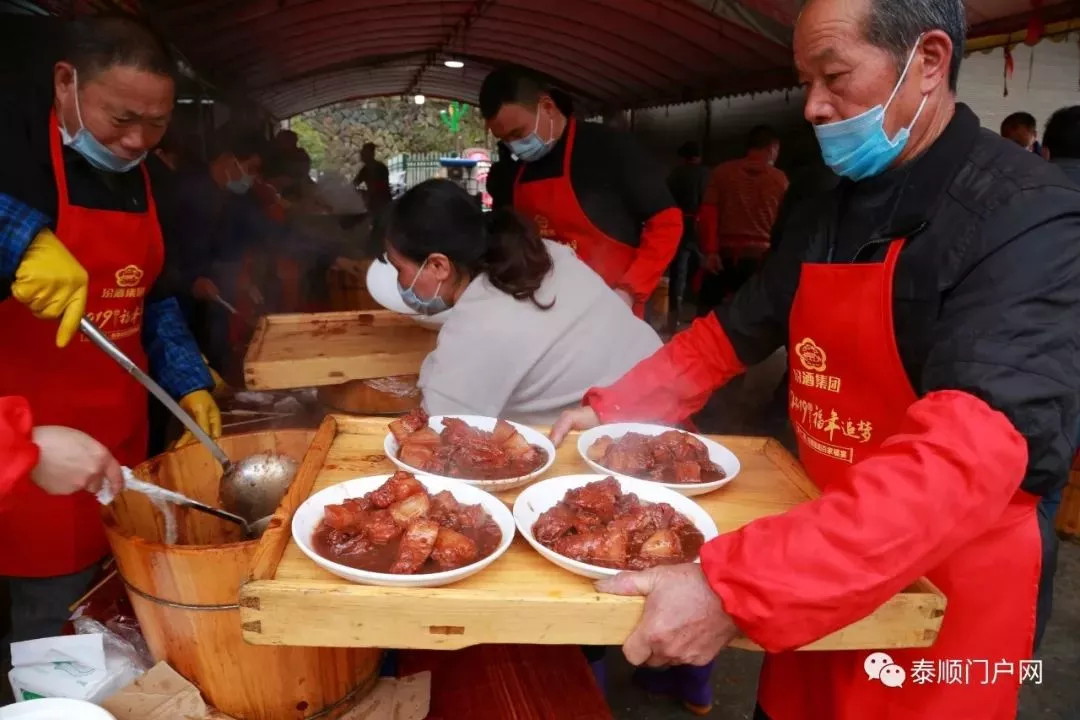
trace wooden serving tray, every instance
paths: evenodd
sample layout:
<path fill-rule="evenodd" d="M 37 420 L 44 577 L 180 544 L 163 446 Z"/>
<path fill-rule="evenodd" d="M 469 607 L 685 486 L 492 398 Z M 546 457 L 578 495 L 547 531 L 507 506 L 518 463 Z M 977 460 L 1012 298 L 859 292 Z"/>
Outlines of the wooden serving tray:
<path fill-rule="evenodd" d="M 434 349 L 437 333 L 389 310 L 272 315 L 261 318 L 246 355 L 244 365 L 245 384 L 251 390 L 272 390 L 333 385 L 355 380 L 417 374 L 424 359 Z"/>
<path fill-rule="evenodd" d="M 264 537 L 252 566 L 251 580 L 241 588 L 240 606 L 245 640 L 255 644 L 416 649 L 456 649 L 483 643 L 621 645 L 640 619 L 645 600 L 596 593 L 591 581 L 561 569 L 540 556 L 519 535 L 504 556 L 476 575 L 446 588 L 398 589 L 351 584 L 319 568 L 302 553 L 291 538 L 291 517 L 300 504 L 315 492 L 356 477 L 393 472 L 395 468 L 382 453 L 387 419 L 329 416 L 320 428 L 290 489 Z M 694 499 L 711 514 L 721 532 L 730 532 L 755 519 L 781 513 L 819 494 L 796 461 L 778 442 L 762 438 L 718 437 L 743 463 L 739 476 L 726 488 Z M 808 650 L 882 649 L 931 646 L 944 616 L 945 597 L 925 578 L 887 603 L 870 616 L 803 649 Z M 591 472 L 579 457 L 572 437 L 559 451 L 549 476 Z M 744 649 L 760 649 L 742 638 L 733 644 Z M 520 490 L 499 494 L 510 505 Z"/>

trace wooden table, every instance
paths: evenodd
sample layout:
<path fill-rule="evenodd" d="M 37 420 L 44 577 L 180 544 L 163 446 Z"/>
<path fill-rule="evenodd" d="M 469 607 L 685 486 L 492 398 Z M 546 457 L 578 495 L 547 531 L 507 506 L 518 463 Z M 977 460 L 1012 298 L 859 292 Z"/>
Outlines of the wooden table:
<path fill-rule="evenodd" d="M 487 643 L 620 645 L 636 625 L 643 610 L 644 599 L 597 594 L 591 581 L 560 569 L 535 552 L 522 537 L 517 537 L 506 554 L 479 574 L 446 588 L 398 589 L 351 584 L 325 571 L 304 556 L 290 536 L 291 515 L 314 492 L 357 477 L 391 472 L 395 469 L 382 453 L 386 419 L 330 416 L 320 428 L 293 485 L 263 539 L 249 582 L 242 587 L 240 602 L 245 640 L 256 644 L 427 649 L 454 649 Z M 818 494 L 795 459 L 776 441 L 757 438 L 716 438 L 738 455 L 743 469 L 730 486 L 695 499 L 714 519 L 721 533 L 732 531 L 757 518 L 782 513 Z M 921 580 L 868 617 L 803 649 L 880 649 L 929 646 L 936 637 L 944 613 L 945 599 L 927 580 Z M 589 472 L 572 439 L 563 444 L 548 477 Z M 510 505 L 520 491 L 509 491 L 499 496 Z M 739 639 L 736 647 L 755 648 L 747 639 Z"/>

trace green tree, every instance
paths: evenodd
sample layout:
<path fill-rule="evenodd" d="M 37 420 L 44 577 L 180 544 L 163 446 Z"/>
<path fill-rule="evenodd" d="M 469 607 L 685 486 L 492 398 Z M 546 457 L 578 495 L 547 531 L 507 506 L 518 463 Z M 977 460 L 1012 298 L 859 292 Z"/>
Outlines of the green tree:
<path fill-rule="evenodd" d="M 441 118 L 453 105 L 446 102 L 433 100 L 421 106 L 415 105 L 410 98 L 389 97 L 339 104 L 307 112 L 293 119 L 292 126 L 300 138 L 301 145 L 312 155 L 313 167 L 322 171 L 335 170 L 350 178 L 359 168 L 359 151 L 365 142 L 374 142 L 383 161 L 401 153 L 434 153 L 452 155 L 467 147 L 489 147 L 491 143 L 482 118 L 475 112 L 455 112 L 456 128 L 447 127 Z"/>
<path fill-rule="evenodd" d="M 327 147 L 326 140 L 322 132 L 318 130 L 306 119 L 301 117 L 294 119 L 290 124 L 290 128 L 298 135 L 298 145 L 310 155 L 313 168 L 322 168 L 325 159 Z"/>

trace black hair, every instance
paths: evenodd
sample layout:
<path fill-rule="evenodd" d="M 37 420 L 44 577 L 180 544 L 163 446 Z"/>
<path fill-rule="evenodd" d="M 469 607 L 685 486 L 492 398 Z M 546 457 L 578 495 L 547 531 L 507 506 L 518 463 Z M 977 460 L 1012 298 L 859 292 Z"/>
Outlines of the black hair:
<path fill-rule="evenodd" d="M 949 78 L 949 90 L 956 91 L 965 48 L 967 29 L 966 13 L 963 0 L 870 0 L 870 6 L 866 22 L 866 38 L 871 44 L 891 52 L 897 64 L 898 71 L 902 71 L 920 36 L 934 30 L 944 31 L 951 39 L 953 46 Z"/>
<path fill-rule="evenodd" d="M 1028 129 L 1034 132 L 1037 130 L 1037 122 L 1034 116 L 1027 112 L 1022 111 L 1013 113 L 1006 117 L 1001 124 L 1001 134 L 1005 135 L 1013 130 L 1020 128 Z"/>
<path fill-rule="evenodd" d="M 66 28 L 65 37 L 64 59 L 75 67 L 82 82 L 88 82 L 103 72 L 115 66 L 131 67 L 158 75 L 174 78 L 176 69 L 176 62 L 168 46 L 158 33 L 142 21 L 130 15 L 106 15 L 80 19 L 69 23 Z"/>
<path fill-rule="evenodd" d="M 702 157 L 700 146 L 696 141 L 687 141 L 677 149 L 677 156 L 684 160 L 688 160 Z"/>
<path fill-rule="evenodd" d="M 1059 109 L 1052 115 L 1047 123 L 1043 139 L 1043 146 L 1049 151 L 1051 160 L 1060 159 L 1080 159 L 1080 106 L 1072 106 Z"/>
<path fill-rule="evenodd" d="M 552 270 L 553 262 L 535 228 L 510 209 L 502 209 L 486 214 L 463 188 L 448 180 L 432 179 L 415 186 L 394 202 L 389 211 L 380 221 L 378 230 L 384 241 L 402 255 L 419 264 L 435 253 L 445 254 L 457 268 L 472 277 L 485 273 L 494 287 L 518 300 L 530 300 L 542 309 L 550 309 L 554 303 L 544 304 L 535 297 L 545 278 Z"/>
<path fill-rule="evenodd" d="M 514 103 L 534 109 L 543 96 L 552 96 L 552 87 L 538 75 L 526 69 L 515 66 L 506 66 L 495 70 L 485 77 L 479 93 L 479 106 L 485 120 L 490 120 L 496 116 L 505 104 Z M 565 101 L 569 98 L 564 94 L 559 95 Z"/>
<path fill-rule="evenodd" d="M 751 130 L 747 137 L 747 142 L 749 149 L 756 150 L 764 149 L 768 148 L 774 144 L 780 142 L 780 138 L 778 134 L 771 126 L 765 125 L 758 125 Z"/>

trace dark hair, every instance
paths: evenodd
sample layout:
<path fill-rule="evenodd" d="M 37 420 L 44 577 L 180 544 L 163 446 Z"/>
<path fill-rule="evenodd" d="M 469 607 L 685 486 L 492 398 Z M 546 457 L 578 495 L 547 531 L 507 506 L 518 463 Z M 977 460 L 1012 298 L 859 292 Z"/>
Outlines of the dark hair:
<path fill-rule="evenodd" d="M 696 141 L 687 141 L 677 149 L 677 156 L 685 160 L 688 160 L 702 157 L 700 146 Z"/>
<path fill-rule="evenodd" d="M 481 112 L 486 121 L 494 118 L 505 104 L 516 103 L 533 109 L 544 95 L 552 96 L 552 89 L 549 84 L 536 74 L 526 69 L 515 66 L 506 66 L 495 70 L 488 74 L 482 84 L 479 95 L 479 103 Z M 560 95 L 565 100 L 568 96 Z"/>
<path fill-rule="evenodd" d="M 1006 117 L 1001 124 L 1001 134 L 1004 135 L 1013 130 L 1020 128 L 1028 129 L 1034 132 L 1037 128 L 1037 122 L 1034 116 L 1027 112 L 1022 111 L 1013 113 Z"/>
<path fill-rule="evenodd" d="M 751 130 L 747 137 L 747 142 L 749 149 L 756 150 L 765 149 L 781 141 L 777 132 L 771 126 L 765 125 L 758 125 Z"/>
<path fill-rule="evenodd" d="M 1058 159 L 1080 159 L 1080 106 L 1072 106 L 1059 109 L 1052 115 L 1047 123 L 1043 139 L 1043 145 L 1050 153 L 1051 160 Z"/>
<path fill-rule="evenodd" d="M 445 254 L 455 266 L 473 278 L 485 273 L 493 286 L 519 300 L 530 300 L 542 309 L 549 309 L 554 302 L 544 305 L 535 296 L 553 266 L 552 259 L 534 227 L 524 222 L 513 210 L 504 209 L 485 214 L 470 195 L 462 188 L 449 180 L 432 179 L 415 186 L 394 202 L 380 229 L 384 242 L 412 261 L 421 263 L 434 253 Z"/>
<path fill-rule="evenodd" d="M 867 40 L 872 44 L 888 51 L 894 56 L 899 70 L 903 69 L 917 41 L 921 35 L 934 30 L 944 31 L 952 39 L 953 51 L 949 77 L 949 88 L 955 92 L 957 88 L 960 68 L 964 55 L 967 31 L 967 21 L 963 0 L 871 0 L 865 32 Z"/>
<path fill-rule="evenodd" d="M 373 153 L 377 149 L 377 145 L 373 142 L 365 142 L 361 148 L 361 152 L 367 151 L 369 148 Z"/>
<path fill-rule="evenodd" d="M 131 67 L 161 76 L 174 77 L 176 69 L 176 62 L 166 43 L 155 31 L 139 19 L 125 15 L 108 15 L 81 19 L 68 24 L 66 30 L 64 59 L 74 65 L 83 83 L 88 82 L 101 73 L 115 66 Z"/>

